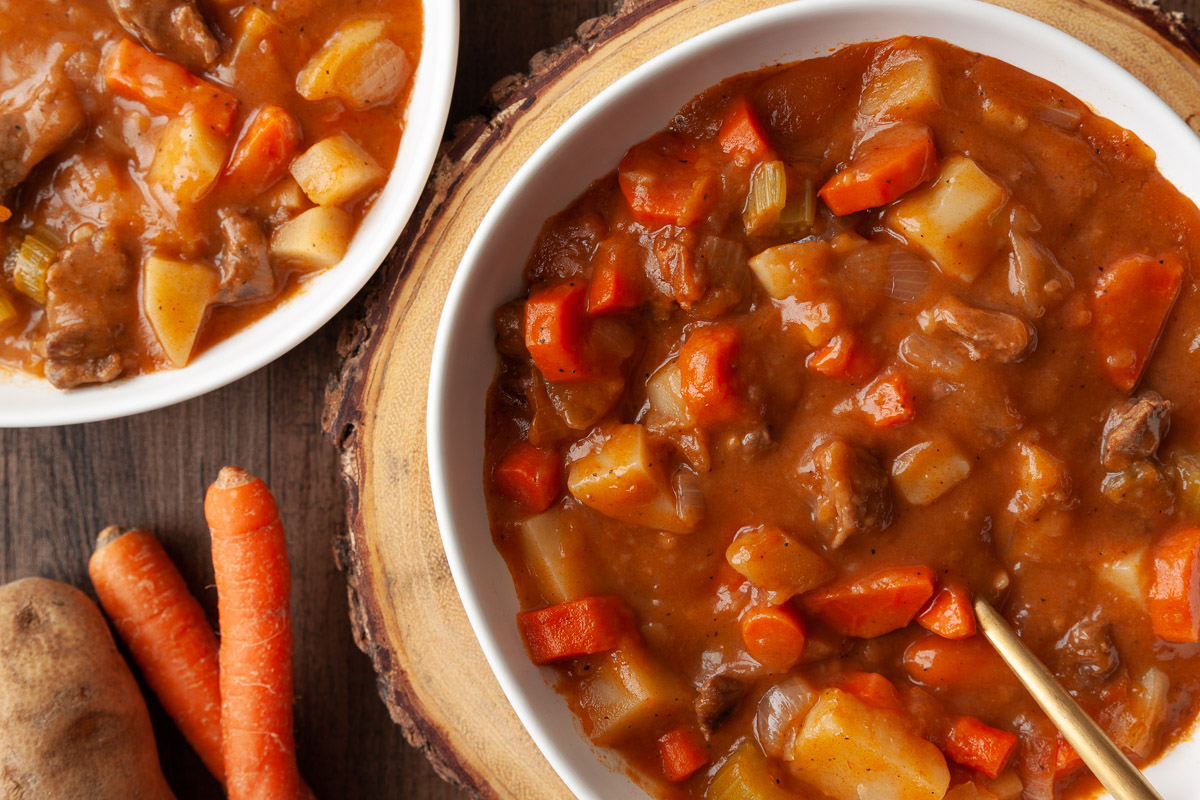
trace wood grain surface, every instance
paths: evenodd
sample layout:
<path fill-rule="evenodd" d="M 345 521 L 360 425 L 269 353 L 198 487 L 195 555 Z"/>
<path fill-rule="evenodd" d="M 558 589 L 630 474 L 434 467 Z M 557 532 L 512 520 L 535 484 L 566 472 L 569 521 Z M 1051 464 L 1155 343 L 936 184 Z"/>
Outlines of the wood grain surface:
<path fill-rule="evenodd" d="M 0 431 L 0 582 L 36 574 L 88 587 L 85 566 L 95 534 L 110 521 L 156 530 L 215 619 L 215 598 L 201 503 L 205 489 L 223 463 L 237 463 L 263 476 L 277 492 L 287 528 L 294 575 L 293 613 L 296 631 L 297 742 L 304 771 L 320 798 L 427 798 L 443 800 L 467 795 L 441 782 L 419 753 L 408 746 L 378 698 L 375 675 L 368 660 L 354 645 L 347 617 L 345 577 L 335 567 L 331 543 L 345 525 L 336 451 L 321 437 L 320 424 L 324 390 L 339 361 L 335 346 L 340 329 L 363 313 L 358 301 L 310 339 L 277 362 L 224 389 L 176 407 L 123 420 L 63 428 Z M 570 35 L 580 23 L 617 5 L 616 0 L 462 0 L 462 41 L 451 125 L 477 111 L 492 82 L 525 68 L 530 56 Z M 164 769 L 180 800 L 221 797 L 220 791 L 160 709 L 150 701 Z M 1200 10 L 1200 0 L 1161 0 L 1164 8 L 1192 13 Z"/>

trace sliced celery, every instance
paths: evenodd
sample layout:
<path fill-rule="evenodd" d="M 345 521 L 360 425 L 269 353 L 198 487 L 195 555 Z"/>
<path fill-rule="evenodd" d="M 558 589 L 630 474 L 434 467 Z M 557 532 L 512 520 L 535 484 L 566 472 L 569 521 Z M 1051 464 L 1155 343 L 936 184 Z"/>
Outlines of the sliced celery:
<path fill-rule="evenodd" d="M 792 800 L 794 795 L 781 786 L 779 780 L 769 772 L 768 762 L 755 743 L 748 740 L 743 742 L 725 762 L 710 783 L 705 793 L 705 800 Z"/>
<path fill-rule="evenodd" d="M 811 231 L 815 220 L 816 208 L 816 195 L 814 183 L 808 179 L 804 179 L 801 191 L 794 193 L 788 200 L 778 217 L 778 227 L 781 234 L 796 238 L 808 235 Z"/>
<path fill-rule="evenodd" d="M 743 213 L 743 220 L 746 232 L 752 234 L 766 231 L 775 225 L 787 202 L 787 181 L 784 166 L 781 161 L 767 161 L 759 164 L 752 173 L 749 191 Z"/>
<path fill-rule="evenodd" d="M 13 285 L 20 292 L 39 304 L 44 304 L 46 299 L 46 275 L 55 255 L 62 244 L 60 239 L 50 230 L 38 227 L 26 235 L 15 259 L 13 270 Z"/>

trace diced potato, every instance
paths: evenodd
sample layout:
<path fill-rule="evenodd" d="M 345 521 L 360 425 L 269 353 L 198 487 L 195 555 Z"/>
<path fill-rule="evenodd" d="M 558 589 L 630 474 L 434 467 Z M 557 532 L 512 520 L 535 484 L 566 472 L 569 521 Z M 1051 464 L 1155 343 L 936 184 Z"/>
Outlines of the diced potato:
<path fill-rule="evenodd" d="M 596 511 L 619 520 L 678 533 L 687 533 L 694 529 L 699 519 L 692 515 L 682 515 L 666 474 L 663 462 L 653 451 L 647 431 L 642 425 L 615 425 L 607 439 L 594 451 L 576 460 L 569 469 L 568 486 L 573 496 Z"/>
<path fill-rule="evenodd" d="M 993 218 L 1007 202 L 1007 191 L 968 157 L 956 155 L 944 160 L 939 176 L 930 187 L 906 195 L 887 213 L 887 223 L 914 247 L 922 251 L 946 274 L 968 283 L 973 281 L 996 254 L 1002 242 L 1001 233 L 993 223 Z"/>
<path fill-rule="evenodd" d="M 705 793 L 706 800 L 792 800 L 795 796 L 779 785 L 778 780 L 770 771 L 769 763 L 752 740 L 745 740 L 726 760 L 712 780 Z"/>
<path fill-rule="evenodd" d="M 216 292 L 219 280 L 215 269 L 204 263 L 179 261 L 152 255 L 144 261 L 142 281 L 142 299 L 144 311 L 160 345 L 173 366 L 180 369 L 188 363 L 198 333 L 211 300 Z"/>
<path fill-rule="evenodd" d="M 394 100 L 401 92 L 412 71 L 408 57 L 399 45 L 387 38 L 385 22 L 377 18 L 352 20 L 343 24 L 297 75 L 296 90 L 305 99 L 315 101 L 336 97 L 355 110 Z"/>
<path fill-rule="evenodd" d="M 314 202 L 323 206 L 343 206 L 382 183 L 386 173 L 371 156 L 356 142 L 344 133 L 339 133 L 316 143 L 292 162 L 290 171 L 305 193 Z"/>
<path fill-rule="evenodd" d="M 796 738 L 789 767 L 799 778 L 835 800 L 860 800 L 867 797 L 894 800 L 942 800 L 949 786 L 950 774 L 944 757 L 937 747 L 918 735 L 900 714 L 869 706 L 847 692 L 833 688 L 823 691 Z"/>
<path fill-rule="evenodd" d="M 279 227 L 271 237 L 270 252 L 274 256 L 311 269 L 325 268 L 337 264 L 344 256 L 352 235 L 353 222 L 347 213 L 337 207 L 319 206 L 302 213 Z"/>
<path fill-rule="evenodd" d="M 684 687 L 675 675 L 640 648 L 627 645 L 594 660 L 587 679 L 581 684 L 578 699 L 579 709 L 585 733 L 598 745 L 611 745 L 631 735 L 644 734 L 657 718 L 682 704 L 685 698 Z"/>
<path fill-rule="evenodd" d="M 901 453 L 893 462 L 891 472 L 893 486 L 904 499 L 911 504 L 921 506 L 928 505 L 947 493 L 970 474 L 971 462 L 956 443 L 944 436 L 935 440 L 922 442 Z"/>
<path fill-rule="evenodd" d="M 523 560 L 543 597 L 551 604 L 560 604 L 589 595 L 594 590 L 590 572 L 584 567 L 587 542 L 579 520 L 557 508 L 552 509 L 523 521 L 518 528 L 518 537 Z"/>
<path fill-rule="evenodd" d="M 1150 567 L 1146 547 L 1138 547 L 1100 565 L 1097 575 L 1117 596 L 1135 603 L 1140 606 L 1145 607 L 1151 579 Z"/>
<path fill-rule="evenodd" d="M 1007 508 L 1023 519 L 1029 519 L 1037 515 L 1051 502 L 1061 503 L 1068 499 L 1070 488 L 1070 483 L 1065 464 L 1042 447 L 1029 441 L 1021 441 L 1017 447 L 1018 468 L 1017 473 L 1019 481 L 1018 490 Z"/>
<path fill-rule="evenodd" d="M 782 299 L 793 296 L 802 301 L 815 299 L 823 292 L 830 265 L 832 251 L 828 242 L 814 239 L 770 248 L 758 254 L 748 261 L 750 269 L 771 298 Z"/>
<path fill-rule="evenodd" d="M 279 181 L 255 200 L 254 204 L 264 218 L 277 222 L 282 222 L 292 218 L 302 211 L 312 207 L 312 203 L 308 198 L 294 178 L 287 176 Z"/>
<path fill-rule="evenodd" d="M 161 187 L 181 205 L 195 203 L 210 189 L 220 174 L 227 155 L 228 145 L 226 138 L 203 123 L 198 114 L 186 113 L 167 124 L 160 139 L 147 177 L 150 183 Z"/>
<path fill-rule="evenodd" d="M 915 44 L 894 48 L 876 61 L 869 70 L 859 104 L 859 113 L 868 117 L 893 119 L 917 117 L 940 109 L 942 96 L 933 55 L 924 45 Z"/>
<path fill-rule="evenodd" d="M 993 793 L 998 800 L 1019 800 L 1024 790 L 1021 780 L 1015 771 L 1011 770 L 1002 774 L 994 780 L 989 781 L 986 785 L 987 789 Z"/>
<path fill-rule="evenodd" d="M 1072 532 L 1075 522 L 1070 511 L 1057 508 L 1049 508 L 1027 520 L 1017 520 L 1004 551 L 1006 563 L 1012 565 L 1023 561 L 1037 563 L 1043 563 L 1056 558 L 1055 554 L 1061 546 L 1061 541 Z"/>
<path fill-rule="evenodd" d="M 834 578 L 835 571 L 820 555 L 802 542 L 774 526 L 765 526 L 759 529 L 743 532 L 731 543 L 726 552 L 727 562 L 755 586 L 765 592 L 770 603 L 780 604 L 799 594 L 809 591 Z"/>
<path fill-rule="evenodd" d="M 649 408 L 645 421 L 650 428 L 668 430 L 694 427 L 696 423 L 681 395 L 681 373 L 678 359 L 671 361 L 653 374 L 647 382 L 647 397 L 649 401 Z"/>

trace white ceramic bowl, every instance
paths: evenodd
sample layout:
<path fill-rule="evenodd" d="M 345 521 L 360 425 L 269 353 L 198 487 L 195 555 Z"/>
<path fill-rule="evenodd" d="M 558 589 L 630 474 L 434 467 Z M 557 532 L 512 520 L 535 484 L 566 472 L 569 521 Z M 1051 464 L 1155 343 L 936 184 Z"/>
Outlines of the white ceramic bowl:
<path fill-rule="evenodd" d="M 768 65 L 818 56 L 844 43 L 911 34 L 931 36 L 1000 59 L 1049 80 L 1091 104 L 1102 115 L 1135 132 L 1158 153 L 1160 171 L 1191 199 L 1200 201 L 1200 141 L 1187 125 L 1151 91 L 1106 57 L 1056 29 L 1010 11 L 970 0 L 806 0 L 758 12 L 707 32 L 659 56 L 620 80 L 584 107 L 536 151 L 497 200 L 472 241 L 449 291 L 435 346 L 428 403 L 428 450 L 434 501 L 449 563 L 468 615 L 487 658 L 514 709 L 555 770 L 578 797 L 591 800 L 646 797 L 645 793 L 614 767 L 614 759 L 586 743 L 564 700 L 547 684 L 547 674 L 530 664 L 513 622 L 518 606 L 509 572 L 492 544 L 482 490 L 485 396 L 496 367 L 491 311 L 520 292 L 523 263 L 542 224 L 616 163 L 628 147 L 665 126 L 675 111 L 697 93 L 729 76 Z M 1200 758 L 1200 740 L 1182 744 L 1149 772 L 1167 800 L 1195 798 L 1195 765 Z"/>
<path fill-rule="evenodd" d="M 64 391 L 54 389 L 47 381 L 0 368 L 0 427 L 25 427 L 80 423 L 119 417 L 163 407 L 204 394 L 240 378 L 273 361 L 307 338 L 342 309 L 376 271 L 404 228 L 424 188 L 443 137 L 451 98 L 458 54 L 459 8 L 458 0 L 425 0 L 422 55 L 415 71 L 414 84 L 406 116 L 406 127 L 391 175 L 369 213 L 365 216 L 342 262 L 310 279 L 298 294 L 255 323 L 204 352 L 184 369 L 160 371 L 106 384 Z"/>

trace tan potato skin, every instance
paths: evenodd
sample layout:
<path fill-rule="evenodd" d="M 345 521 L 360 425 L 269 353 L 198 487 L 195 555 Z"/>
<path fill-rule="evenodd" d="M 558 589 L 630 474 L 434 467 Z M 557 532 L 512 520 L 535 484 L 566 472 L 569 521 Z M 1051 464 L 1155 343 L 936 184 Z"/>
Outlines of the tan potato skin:
<path fill-rule="evenodd" d="M 121 655 L 96 604 L 72 586 L 41 578 L 28 578 L 0 586 L 0 800 L 175 800 L 161 772 L 148 712 L 137 683 Z"/>

